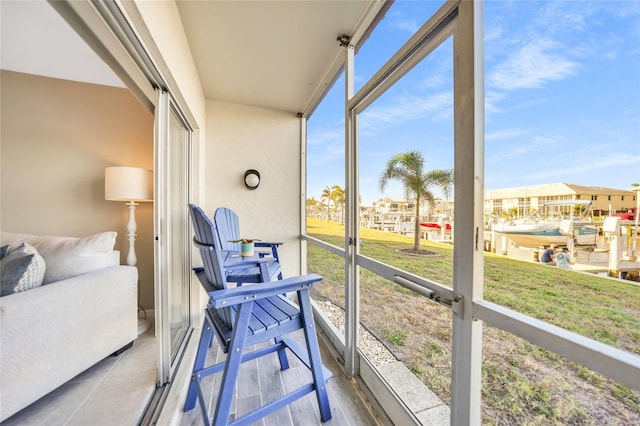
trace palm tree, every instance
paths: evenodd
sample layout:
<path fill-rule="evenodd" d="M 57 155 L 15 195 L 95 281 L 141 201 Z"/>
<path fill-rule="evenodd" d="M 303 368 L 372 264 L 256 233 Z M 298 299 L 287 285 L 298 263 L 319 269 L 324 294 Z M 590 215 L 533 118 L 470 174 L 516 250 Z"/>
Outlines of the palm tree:
<path fill-rule="evenodd" d="M 327 220 L 330 220 L 330 208 L 332 202 L 335 210 L 339 203 L 341 207 L 341 211 L 344 211 L 344 206 L 346 195 L 344 189 L 338 185 L 334 185 L 330 187 L 328 186 L 324 188 L 321 196 L 321 200 L 327 200 Z"/>
<path fill-rule="evenodd" d="M 330 219 L 330 207 L 332 200 L 333 202 L 334 195 L 331 188 L 328 186 L 324 188 L 320 199 L 322 200 L 320 201 L 325 200 L 327 201 L 327 221 L 331 220 Z"/>
<path fill-rule="evenodd" d="M 445 215 L 448 215 L 448 202 L 451 195 L 452 194 L 454 178 L 453 172 L 452 168 L 448 170 L 441 170 L 444 172 L 448 173 L 448 176 L 444 176 L 442 183 L 438 184 L 443 192 L 445 199 L 445 206 L 444 211 Z"/>
<path fill-rule="evenodd" d="M 317 208 L 318 202 L 315 198 L 315 197 L 312 196 L 311 198 L 307 198 L 306 201 L 306 212 L 307 216 L 309 216 L 311 212 L 312 211 L 313 211 Z"/>
<path fill-rule="evenodd" d="M 334 185 L 331 189 L 332 191 L 334 206 L 341 205 L 341 223 L 344 223 L 344 205 L 346 198 L 346 194 L 343 188 L 338 185 Z"/>
<path fill-rule="evenodd" d="M 436 186 L 442 189 L 448 197 L 453 181 L 453 171 L 440 169 L 424 172 L 424 159 L 422 155 L 419 151 L 410 151 L 404 153 L 396 154 L 387 162 L 386 167 L 379 180 L 379 188 L 382 193 L 389 180 L 395 179 L 399 180 L 403 184 L 407 198 L 415 198 L 415 204 L 416 212 L 415 217 L 414 240 L 414 252 L 420 252 L 420 207 L 422 202 L 427 202 L 432 207 L 435 203 L 435 197 L 430 188 Z"/>

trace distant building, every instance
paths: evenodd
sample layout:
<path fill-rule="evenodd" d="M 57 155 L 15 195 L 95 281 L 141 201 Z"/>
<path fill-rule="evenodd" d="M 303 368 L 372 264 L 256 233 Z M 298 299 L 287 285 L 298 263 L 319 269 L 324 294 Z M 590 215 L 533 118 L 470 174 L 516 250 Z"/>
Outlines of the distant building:
<path fill-rule="evenodd" d="M 402 213 L 409 212 L 411 213 L 415 212 L 415 203 L 413 200 L 409 201 L 405 199 L 385 198 L 381 199 L 374 203 L 374 207 L 378 213 Z"/>
<path fill-rule="evenodd" d="M 410 200 L 395 198 L 385 198 L 373 203 L 373 211 L 386 214 L 389 213 L 400 213 L 412 216 L 415 214 L 415 200 Z M 446 214 L 452 217 L 453 213 L 454 200 L 448 200 L 436 199 L 433 206 L 429 206 L 426 202 L 421 204 L 421 215 L 425 219 L 431 216 Z"/>
<path fill-rule="evenodd" d="M 635 191 L 611 188 L 578 185 L 565 183 L 548 184 L 489 190 L 485 191 L 485 214 L 500 216 L 524 216 L 534 213 L 550 213 L 549 209 L 554 209 L 550 212 L 561 214 L 573 214 L 571 205 L 546 207 L 546 203 L 564 201 L 592 201 L 591 207 L 595 216 L 602 216 L 614 213 L 625 212 L 635 207 L 637 195 Z"/>

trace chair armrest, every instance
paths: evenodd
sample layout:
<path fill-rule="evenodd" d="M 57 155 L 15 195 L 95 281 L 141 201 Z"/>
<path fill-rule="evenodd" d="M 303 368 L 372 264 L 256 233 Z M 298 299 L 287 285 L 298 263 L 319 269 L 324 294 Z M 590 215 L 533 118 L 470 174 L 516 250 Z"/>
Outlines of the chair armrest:
<path fill-rule="evenodd" d="M 263 241 L 257 242 L 257 240 L 254 244 L 256 249 L 261 248 L 269 248 L 269 251 L 258 251 L 257 253 L 259 257 L 263 257 L 271 255 L 277 259 L 279 258 L 278 253 L 278 247 L 284 243 L 280 242 L 265 242 Z"/>
<path fill-rule="evenodd" d="M 269 242 L 259 241 L 255 241 L 254 244 L 255 247 L 268 247 L 277 246 L 275 247 L 285 244 L 282 242 Z"/>
<path fill-rule="evenodd" d="M 209 293 L 213 306 L 217 309 L 227 307 L 274 296 L 289 292 L 310 289 L 314 283 L 321 281 L 323 279 L 320 275 L 314 274 L 308 274 L 300 276 L 283 279 L 278 281 L 270 282 L 268 286 L 244 286 L 213 291 Z"/>
<path fill-rule="evenodd" d="M 236 267 L 259 267 L 260 264 L 273 262 L 273 259 L 269 258 L 264 258 L 258 257 L 260 258 L 246 258 L 225 262 L 224 265 L 225 268 Z M 204 271 L 204 266 L 195 266 L 191 269 L 196 273 Z"/>
<path fill-rule="evenodd" d="M 235 267 L 239 266 L 248 267 L 253 267 L 251 266 L 259 267 L 259 263 L 264 263 L 269 261 L 269 259 L 262 260 L 262 256 L 244 257 L 240 257 L 240 251 L 226 251 L 226 250 L 222 252 L 221 257 L 223 264 L 224 268 Z"/>
<path fill-rule="evenodd" d="M 237 267 L 259 267 L 263 263 L 268 263 L 274 260 L 270 258 L 264 258 L 260 257 L 256 258 L 251 257 L 253 258 L 248 258 L 236 259 L 229 261 L 224 261 L 224 267 L 225 269 Z"/>

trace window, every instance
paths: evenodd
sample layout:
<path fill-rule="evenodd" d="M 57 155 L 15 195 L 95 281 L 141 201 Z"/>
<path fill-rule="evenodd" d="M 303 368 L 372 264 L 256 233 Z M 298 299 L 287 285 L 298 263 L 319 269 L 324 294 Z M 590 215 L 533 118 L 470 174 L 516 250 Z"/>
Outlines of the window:
<path fill-rule="evenodd" d="M 622 364 L 614 347 L 634 356 L 639 341 L 633 323 L 640 310 L 634 286 L 617 285 L 604 298 L 612 283 L 595 275 L 577 274 L 531 262 L 534 248 L 515 246 L 524 257 L 484 255 L 468 248 L 471 241 L 481 246 L 484 233 L 473 214 L 482 202 L 476 199 L 474 177 L 466 173 L 477 164 L 477 152 L 485 152 L 483 187 L 518 186 L 519 180 L 567 176 L 561 180 L 570 183 L 578 168 L 560 168 L 545 155 L 537 158 L 538 148 L 556 140 L 580 145 L 582 138 L 565 133 L 559 140 L 556 134 L 575 118 L 567 97 L 558 95 L 559 89 L 572 89 L 578 74 L 589 78 L 579 96 L 590 99 L 589 105 L 603 105 L 596 99 L 611 92 L 600 74 L 612 69 L 573 48 L 579 40 L 599 40 L 587 26 L 573 25 L 557 18 L 559 9 L 567 8 L 562 16 L 573 16 L 571 5 L 560 2 L 486 2 L 484 51 L 485 95 L 484 137 L 475 135 L 470 139 L 452 137 L 469 131 L 469 120 L 458 120 L 472 110 L 470 83 L 461 76 L 464 65 L 454 71 L 471 47 L 457 31 L 461 26 L 439 26 L 422 45 L 407 45 L 379 73 L 358 71 L 367 62 L 356 57 L 355 75 L 373 75 L 347 104 L 347 118 L 355 124 L 349 129 L 357 155 L 346 171 L 359 174 L 345 191 L 359 195 L 356 223 L 361 225 L 348 237 L 359 245 L 338 249 L 321 245 L 317 255 L 336 262 L 329 270 L 347 269 L 343 295 L 339 294 L 339 274 L 333 300 L 344 303 L 348 315 L 358 308 L 356 324 L 343 323 L 347 328 L 361 326 L 398 353 L 404 365 L 452 408 L 452 423 L 464 424 L 459 418 L 474 410 L 479 394 L 461 404 L 458 397 L 482 381 L 482 415 L 486 422 L 522 423 L 534 418 L 543 423 L 598 422 L 598 410 L 613 418 L 637 418 L 632 401 L 624 396 L 633 393 L 625 376 L 614 371 Z M 395 153 L 421 152 L 427 169 L 455 169 L 455 188 L 433 188 L 438 202 L 424 207 L 405 193 L 402 183 L 391 178 L 402 174 L 390 173 L 383 192 L 379 191 L 381 178 Z M 535 194 L 507 194 L 487 205 L 515 219 L 531 206 Z M 439 226 L 438 231 L 420 232 L 420 246 L 436 253 L 436 257 L 404 256 L 414 240 L 416 225 Z M 463 295 L 474 316 L 463 315 L 452 301 L 448 307 L 423 297 L 431 290 L 443 298 Z M 581 195 L 549 195 L 543 199 L 557 202 L 557 212 L 571 217 L 577 210 L 560 204 L 581 199 Z M 471 7 L 472 2 L 447 3 L 435 14 L 445 23 L 441 10 Z M 445 212 L 455 220 L 454 239 L 448 241 Z M 608 19 L 622 19 L 631 28 L 632 21 L 601 5 Z M 399 12 L 417 2 L 395 2 L 388 15 Z M 539 74 L 538 60 L 560 72 Z M 402 216 L 412 203 L 420 208 L 420 215 Z M 585 400 L 572 394 L 573 388 L 588 388 Z M 560 154 L 564 161 L 574 161 L 575 150 Z M 549 400 L 550 395 L 562 395 L 559 407 Z M 640 41 L 636 33 L 624 32 L 634 43 Z M 397 61 L 401 52 L 410 52 L 404 63 Z M 586 289 L 598 288 L 597 297 L 591 297 Z M 597 195 L 585 194 L 585 200 L 597 201 Z M 457 10 L 452 22 L 466 15 Z M 456 376 L 453 371 L 466 371 L 465 377 Z M 570 333 L 592 339 L 587 343 Z M 477 349 L 476 342 L 482 342 L 482 357 Z M 622 395 L 612 404 L 609 395 Z M 595 362 L 602 353 L 608 361 Z M 605 63 L 612 57 L 604 55 L 599 58 Z M 620 307 L 620 293 L 627 305 Z M 360 365 L 368 365 L 366 353 Z M 424 330 L 415 333 L 414 323 Z M 530 164 L 532 172 L 522 173 Z M 518 167 L 509 167 L 518 158 Z"/>

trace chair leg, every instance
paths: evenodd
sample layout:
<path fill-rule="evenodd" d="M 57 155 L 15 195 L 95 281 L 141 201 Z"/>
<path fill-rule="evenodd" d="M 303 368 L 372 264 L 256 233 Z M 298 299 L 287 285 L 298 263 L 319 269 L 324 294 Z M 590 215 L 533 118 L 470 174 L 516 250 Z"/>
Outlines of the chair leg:
<path fill-rule="evenodd" d="M 281 370 L 286 370 L 290 367 L 289 366 L 288 360 L 285 347 L 282 344 L 282 337 L 280 336 L 274 339 L 275 343 L 283 346 L 282 348 L 278 350 L 278 354 Z"/>
<path fill-rule="evenodd" d="M 249 325 L 252 310 L 254 302 L 251 301 L 240 305 L 236 313 L 236 319 L 230 343 L 219 392 L 213 422 L 215 426 L 222 425 L 226 425 L 228 422 L 239 370 L 241 363 Z"/>
<path fill-rule="evenodd" d="M 309 356 L 309 360 L 319 407 L 321 420 L 323 422 L 330 420 L 332 416 L 326 386 L 326 380 L 323 373 L 323 367 L 320 354 L 318 339 L 316 333 L 312 309 L 310 301 L 309 290 L 298 291 L 298 299 L 304 327 L 305 340 Z"/>
<path fill-rule="evenodd" d="M 191 381 L 183 410 L 188 411 L 194 408 L 197 396 L 197 382 L 195 376 L 196 373 L 203 368 L 206 360 L 208 350 L 210 347 L 213 340 L 213 329 L 205 317 L 203 324 L 193 369 Z"/>

